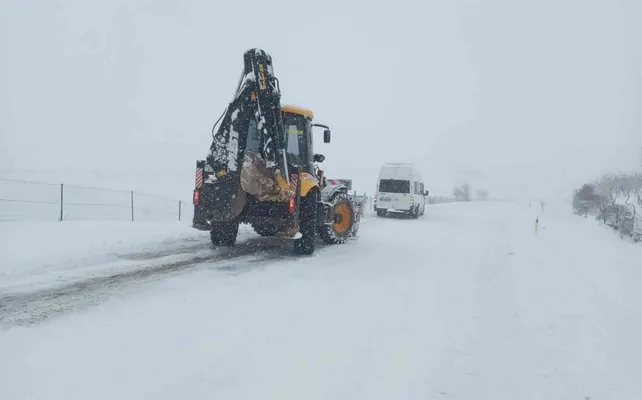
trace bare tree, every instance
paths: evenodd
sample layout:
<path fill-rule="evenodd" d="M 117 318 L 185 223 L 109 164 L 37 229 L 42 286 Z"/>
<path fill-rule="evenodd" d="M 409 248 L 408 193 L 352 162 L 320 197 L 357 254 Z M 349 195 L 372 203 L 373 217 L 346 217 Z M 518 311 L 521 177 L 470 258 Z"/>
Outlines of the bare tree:
<path fill-rule="evenodd" d="M 642 173 L 637 173 L 632 176 L 633 186 L 632 193 L 635 197 L 639 206 L 642 206 Z"/>
<path fill-rule="evenodd" d="M 626 174 L 622 173 L 620 174 L 609 174 L 605 175 L 595 183 L 596 190 L 599 195 L 604 197 L 606 206 L 617 204 L 627 205 L 633 201 L 642 206 L 642 173 Z"/>
<path fill-rule="evenodd" d="M 465 183 L 457 187 L 453 190 L 453 196 L 455 197 L 456 201 L 469 201 L 471 200 L 470 185 L 467 183 Z"/>
<path fill-rule="evenodd" d="M 621 196 L 621 187 L 618 176 L 613 174 L 605 174 L 596 184 L 597 189 L 605 197 L 607 205 L 611 205 L 616 204 Z"/>
<path fill-rule="evenodd" d="M 602 220 L 612 226 L 622 227 L 621 224 L 627 222 L 630 214 L 635 215 L 636 212 L 642 212 L 642 173 L 639 172 L 635 173 L 612 173 L 606 174 L 596 181 L 592 183 L 587 183 L 574 192 L 573 199 L 573 209 L 575 213 L 586 216 L 589 214 L 597 213 L 598 219 Z M 635 209 L 639 207 L 637 211 Z"/>
<path fill-rule="evenodd" d="M 481 189 L 476 191 L 476 196 L 478 201 L 485 201 L 488 199 L 488 195 L 489 195 L 488 191 L 484 189 Z"/>
<path fill-rule="evenodd" d="M 466 201 L 470 201 L 471 199 L 471 191 L 470 186 L 468 183 L 464 183 L 461 187 L 462 187 L 462 191 L 464 196 L 464 200 Z"/>

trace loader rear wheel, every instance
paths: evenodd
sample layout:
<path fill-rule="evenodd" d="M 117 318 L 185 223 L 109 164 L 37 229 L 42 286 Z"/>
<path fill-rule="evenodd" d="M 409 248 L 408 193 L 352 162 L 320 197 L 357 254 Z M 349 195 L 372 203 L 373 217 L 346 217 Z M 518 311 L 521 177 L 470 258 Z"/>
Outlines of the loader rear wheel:
<path fill-rule="evenodd" d="M 353 227 L 355 219 L 355 211 L 349 196 L 345 193 L 339 193 L 330 200 L 334 216 L 332 224 L 328 225 L 326 224 L 319 226 L 319 234 L 324 242 L 328 244 L 338 244 L 345 243 L 348 239 Z"/>
<path fill-rule="evenodd" d="M 302 236 L 294 241 L 294 253 L 298 255 L 309 255 L 313 254 L 315 250 L 316 230 L 316 223 L 317 207 L 319 192 L 313 189 L 306 197 L 301 198 L 301 208 L 299 214 L 299 230 Z"/>
<path fill-rule="evenodd" d="M 238 232 L 239 225 L 239 221 L 221 222 L 215 222 L 213 221 L 211 225 L 210 235 L 213 246 L 224 246 L 228 247 L 234 245 L 236 241 Z"/>

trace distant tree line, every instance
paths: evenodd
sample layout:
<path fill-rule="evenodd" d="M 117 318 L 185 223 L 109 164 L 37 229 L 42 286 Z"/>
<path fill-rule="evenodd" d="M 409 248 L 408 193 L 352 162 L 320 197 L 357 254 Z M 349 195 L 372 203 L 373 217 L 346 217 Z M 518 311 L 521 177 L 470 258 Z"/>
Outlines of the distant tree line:
<path fill-rule="evenodd" d="M 619 174 L 607 174 L 593 182 L 585 183 L 574 191 L 572 205 L 574 214 L 586 216 L 591 215 L 620 233 L 621 238 L 630 237 L 636 241 L 642 240 L 642 173 L 623 173 Z"/>
<path fill-rule="evenodd" d="M 453 189 L 453 195 L 456 201 L 471 201 L 471 191 L 469 183 L 465 183 Z"/>
<path fill-rule="evenodd" d="M 451 197 L 445 196 L 433 196 L 428 199 L 428 203 L 432 204 L 441 203 L 464 202 L 473 201 L 474 199 L 478 201 L 484 201 L 488 200 L 489 196 L 488 190 L 484 189 L 477 189 L 475 192 L 475 198 L 473 199 L 472 189 L 470 184 L 464 183 L 454 188 Z"/>
<path fill-rule="evenodd" d="M 596 214 L 610 206 L 619 205 L 625 206 L 630 204 L 642 207 L 642 173 L 634 173 L 630 174 L 606 174 L 598 180 L 584 184 L 576 190 L 573 195 L 573 208 L 576 213 L 583 214 Z"/>
<path fill-rule="evenodd" d="M 453 189 L 453 194 L 455 201 L 472 201 L 472 190 L 470 184 L 464 183 Z M 484 201 L 488 200 L 489 194 L 488 190 L 484 189 L 477 189 L 475 193 L 475 199 L 478 201 Z"/>

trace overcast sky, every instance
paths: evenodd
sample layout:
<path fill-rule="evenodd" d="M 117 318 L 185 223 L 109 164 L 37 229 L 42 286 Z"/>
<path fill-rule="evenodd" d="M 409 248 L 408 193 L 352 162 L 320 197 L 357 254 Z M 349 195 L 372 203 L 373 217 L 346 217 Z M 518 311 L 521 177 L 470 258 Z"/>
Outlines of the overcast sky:
<path fill-rule="evenodd" d="M 329 176 L 354 178 L 359 189 L 372 192 L 379 166 L 385 161 L 411 161 L 423 170 L 427 187 L 435 193 L 448 195 L 454 185 L 467 179 L 475 187 L 488 187 L 496 196 L 566 197 L 575 185 L 609 170 L 639 168 L 642 143 L 642 24 L 642 3 L 638 0 L 465 0 L 369 2 L 326 1 L 218 2 L 199 0 L 180 2 L 141 0 L 0 0 L 0 145 L 0 170 L 99 169 L 106 171 L 156 171 L 184 177 L 187 192 L 191 184 L 195 159 L 203 159 L 210 143 L 210 128 L 232 97 L 242 66 L 242 53 L 249 48 L 260 47 L 271 53 L 283 93 L 283 102 L 313 108 L 318 121 L 333 126 L 333 144 L 317 143 L 317 151 L 326 155 L 325 168 Z"/>

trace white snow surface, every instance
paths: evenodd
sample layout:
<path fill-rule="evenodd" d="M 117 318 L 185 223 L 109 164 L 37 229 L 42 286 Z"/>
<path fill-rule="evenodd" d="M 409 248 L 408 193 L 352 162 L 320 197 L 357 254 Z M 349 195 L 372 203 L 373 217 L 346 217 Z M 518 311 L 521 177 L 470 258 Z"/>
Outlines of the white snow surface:
<path fill-rule="evenodd" d="M 192 229 L 188 223 L 167 223 L 108 221 L 67 221 L 61 222 L 51 221 L 12 221 L 0 223 L 0 295 L 5 291 L 26 291 L 68 283 L 93 277 L 103 276 L 145 267 L 150 265 L 148 254 L 155 255 L 154 259 L 156 263 L 175 261 L 195 256 L 195 252 L 210 249 L 203 242 L 203 233 Z M 244 228 L 240 231 L 240 240 L 248 236 L 250 229 Z M 159 251 L 165 254 L 160 257 Z"/>
<path fill-rule="evenodd" d="M 512 203 L 472 203 L 428 206 L 426 215 L 418 220 L 373 219 L 361 226 L 359 239 L 342 246 L 320 247 L 313 257 L 295 258 L 285 250 L 270 257 L 229 259 L 223 269 L 220 261 L 207 261 L 185 271 L 114 292 L 94 306 L 31 324 L 6 326 L 0 333 L 0 399 L 290 399 L 642 399 L 642 313 L 638 312 L 642 297 L 642 248 L 621 239 L 595 221 L 574 216 L 543 213 L 535 231 L 535 209 Z M 176 228 L 158 232 L 156 238 L 192 239 L 204 245 L 208 237 Z M 31 241 L 14 246 L 39 252 Z M 18 255 L 7 260 L 3 250 L 2 263 L 22 261 Z M 173 241 L 156 241 L 161 251 Z M 123 241 L 137 240 L 140 230 Z M 70 259 L 83 254 L 65 254 Z"/>

